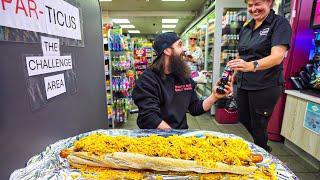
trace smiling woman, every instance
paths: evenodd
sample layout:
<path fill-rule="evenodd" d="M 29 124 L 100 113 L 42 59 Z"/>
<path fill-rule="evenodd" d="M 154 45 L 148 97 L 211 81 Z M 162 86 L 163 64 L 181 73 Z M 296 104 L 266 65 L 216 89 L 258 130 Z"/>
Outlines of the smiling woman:
<path fill-rule="evenodd" d="M 270 11 L 272 7 L 274 1 L 272 0 L 245 0 L 245 2 L 247 5 L 247 7 L 248 11 L 254 20 L 257 21 L 256 25 L 260 25 L 265 18 L 266 18 Z"/>
<path fill-rule="evenodd" d="M 267 144 L 268 138 L 267 129 L 268 123 L 275 105 L 282 92 L 284 80 L 282 78 L 282 61 L 286 52 L 290 48 L 291 32 L 291 28 L 289 23 L 285 18 L 275 14 L 275 10 L 272 10 L 273 0 L 245 0 L 248 13 L 252 16 L 252 20 L 248 21 L 241 30 L 239 36 L 238 52 L 239 52 L 238 58 L 228 62 L 227 66 L 231 67 L 236 72 L 237 83 L 238 87 L 237 102 L 239 108 L 238 113 L 238 118 L 244 125 L 252 135 L 255 143 L 270 152 L 271 148 Z"/>
<path fill-rule="evenodd" d="M 267 1 L 272 1 L 272 5 L 274 1 L 275 0 L 264 0 Z M 248 1 L 248 0 L 244 0 L 246 4 Z"/>

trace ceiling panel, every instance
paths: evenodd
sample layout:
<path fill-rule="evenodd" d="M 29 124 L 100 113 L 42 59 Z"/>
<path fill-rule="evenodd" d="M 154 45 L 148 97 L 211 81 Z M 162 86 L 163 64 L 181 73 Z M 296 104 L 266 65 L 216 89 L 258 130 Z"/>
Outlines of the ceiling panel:
<path fill-rule="evenodd" d="M 162 31 L 162 16 L 161 18 L 157 17 L 136 17 L 134 18 L 129 18 L 130 22 L 135 26 L 135 29 L 139 29 L 142 34 L 155 34 Z M 192 17 L 189 17 L 180 19 L 174 31 L 179 32 L 183 31 L 185 28 L 193 18 Z M 127 29 L 123 29 L 124 32 L 127 32 Z M 174 17 L 169 17 L 172 18 L 176 18 Z"/>
<path fill-rule="evenodd" d="M 179 21 L 174 31 L 178 33 L 182 33 L 185 29 L 192 21 L 195 17 L 197 12 L 202 6 L 205 0 L 187 0 L 184 2 L 163 2 L 160 0 L 114 0 L 110 2 L 101 2 L 101 6 L 103 11 L 103 23 L 108 22 L 114 18 L 127 18 L 136 28 L 134 29 L 140 30 L 141 34 L 156 34 L 162 32 L 162 24 L 161 20 L 165 18 L 178 18 Z M 128 29 L 124 29 L 125 34 Z"/>
<path fill-rule="evenodd" d="M 159 0 L 114 0 L 110 2 L 101 2 L 102 11 L 103 10 L 128 10 L 141 11 L 139 10 L 146 11 L 157 11 L 161 10 L 170 11 L 182 10 L 187 11 L 197 11 L 205 1 L 206 0 L 187 0 L 183 2 L 166 2 Z"/>

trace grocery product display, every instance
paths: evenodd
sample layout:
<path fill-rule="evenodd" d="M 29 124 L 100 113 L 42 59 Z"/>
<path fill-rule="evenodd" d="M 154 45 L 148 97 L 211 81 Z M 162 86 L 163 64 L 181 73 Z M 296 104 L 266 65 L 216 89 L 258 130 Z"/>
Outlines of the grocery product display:
<path fill-rule="evenodd" d="M 138 38 L 134 39 L 134 67 L 136 75 L 136 78 L 140 78 L 139 77 L 147 67 L 148 65 L 148 64 L 152 63 L 153 57 L 153 53 L 152 44 L 147 41 L 146 39 L 145 39 Z"/>
<path fill-rule="evenodd" d="M 220 70 L 222 73 L 225 66 L 228 61 L 236 58 L 238 53 L 237 50 L 237 46 L 239 39 L 239 34 L 240 30 L 243 25 L 247 20 L 247 14 L 246 9 L 242 8 L 225 8 L 224 11 L 224 15 L 222 18 L 222 36 L 221 47 Z"/>
<path fill-rule="evenodd" d="M 220 3 L 215 3 L 213 10 L 197 22 L 195 26 L 185 31 L 182 36 L 186 41 L 190 35 L 196 34 L 198 37 L 198 45 L 202 48 L 204 56 L 204 63 L 199 73 L 202 77 L 193 78 L 198 84 L 196 89 L 200 98 L 204 99 L 210 95 L 215 82 L 219 80 L 227 62 L 230 60 L 235 59 L 237 55 L 237 45 L 239 38 L 239 33 L 241 28 L 248 18 L 246 5 L 239 1 L 226 2 Z M 214 114 L 215 109 L 211 108 L 211 114 Z"/>
<path fill-rule="evenodd" d="M 107 111 L 108 115 L 108 120 L 112 122 L 110 124 L 112 128 L 113 128 L 127 121 L 131 105 L 133 104 L 131 93 L 135 80 L 133 68 L 133 45 L 131 39 L 122 35 L 122 31 L 120 27 L 115 26 L 113 29 L 109 30 L 108 41 L 108 45 L 109 53 L 106 59 L 107 64 L 106 67 L 108 67 L 109 79 L 106 80 L 107 93 L 108 105 Z"/>

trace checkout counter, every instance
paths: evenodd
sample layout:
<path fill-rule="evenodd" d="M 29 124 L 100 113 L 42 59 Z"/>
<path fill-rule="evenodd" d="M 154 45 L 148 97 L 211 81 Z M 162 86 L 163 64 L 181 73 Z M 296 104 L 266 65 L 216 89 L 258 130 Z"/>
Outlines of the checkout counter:
<path fill-rule="evenodd" d="M 320 107 L 320 98 L 302 93 L 296 90 L 286 90 L 285 92 L 287 95 L 282 126 L 281 135 L 285 137 L 285 144 L 292 143 L 300 148 L 306 152 L 314 158 L 314 159 L 312 164 L 320 168 L 320 134 L 313 130 L 306 127 L 305 123 L 305 119 L 310 118 L 310 112 L 307 108 L 308 103 L 312 103 L 314 108 L 315 112 L 311 112 L 314 117 L 316 117 L 314 122 L 315 124 L 313 128 L 319 128 L 320 124 L 320 114 L 317 116 L 315 116 L 317 112 L 320 112 L 320 109 L 317 109 L 317 107 Z"/>

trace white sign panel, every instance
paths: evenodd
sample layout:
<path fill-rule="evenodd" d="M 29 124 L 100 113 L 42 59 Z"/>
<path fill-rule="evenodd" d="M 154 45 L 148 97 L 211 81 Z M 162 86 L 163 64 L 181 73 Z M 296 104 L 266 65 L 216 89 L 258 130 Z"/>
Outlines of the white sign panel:
<path fill-rule="evenodd" d="M 32 31 L 40 32 L 45 33 L 46 31 L 46 27 L 44 11 L 44 1 L 40 0 L 10 0 L 12 1 L 6 0 L 2 0 L 0 6 L 0 25 L 15 28 Z"/>
<path fill-rule="evenodd" d="M 72 60 L 71 56 L 35 56 L 33 57 L 26 57 L 26 63 L 27 67 L 28 75 L 31 76 L 49 73 L 55 72 L 72 69 Z"/>
<path fill-rule="evenodd" d="M 43 55 L 46 56 L 54 56 L 52 55 L 60 56 L 60 48 L 59 39 L 55 38 L 52 38 L 41 36 L 41 40 Z"/>
<path fill-rule="evenodd" d="M 81 40 L 80 19 L 79 13 L 79 9 L 62 0 L 46 0 L 45 6 L 46 18 L 46 23 L 48 34 L 49 34 L 66 37 L 71 37 L 75 39 Z"/>
<path fill-rule="evenodd" d="M 64 74 L 60 74 L 56 75 L 47 77 L 44 77 L 45 86 L 47 99 L 49 99 L 58 95 L 65 93 L 66 91 L 65 83 Z"/>
<path fill-rule="evenodd" d="M 62 0 L 1 0 L 0 7 L 0 26 L 5 26 L 25 30 L 38 32 L 70 38 L 75 39 L 81 40 L 80 16 L 78 8 Z"/>

